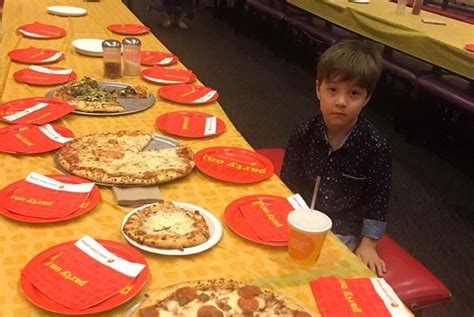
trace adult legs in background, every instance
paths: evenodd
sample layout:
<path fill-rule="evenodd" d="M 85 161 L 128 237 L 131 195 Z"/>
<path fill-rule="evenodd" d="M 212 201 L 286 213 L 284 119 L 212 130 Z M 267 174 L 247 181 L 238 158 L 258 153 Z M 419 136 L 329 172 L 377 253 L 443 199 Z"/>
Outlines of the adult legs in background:
<path fill-rule="evenodd" d="M 183 29 L 188 28 L 185 18 L 192 18 L 194 14 L 193 0 L 152 0 L 151 4 L 147 7 L 147 11 L 154 10 L 160 11 L 164 12 L 164 16 L 162 20 L 161 24 L 166 27 L 170 26 L 172 23 L 176 22 L 179 27 Z"/>

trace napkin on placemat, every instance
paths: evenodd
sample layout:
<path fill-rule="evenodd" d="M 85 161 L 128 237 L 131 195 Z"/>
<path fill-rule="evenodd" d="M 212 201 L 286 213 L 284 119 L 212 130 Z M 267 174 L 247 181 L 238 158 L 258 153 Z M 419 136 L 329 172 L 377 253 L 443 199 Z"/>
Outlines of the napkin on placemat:
<path fill-rule="evenodd" d="M 62 252 L 42 262 L 26 266 L 22 271 L 22 275 L 26 278 L 43 294 L 55 302 L 69 308 L 82 310 L 96 305 L 113 296 L 132 283 L 135 279 L 146 266 L 140 263 L 131 262 L 117 256 L 108 250 L 98 242 L 89 236 L 84 236 Z"/>
<path fill-rule="evenodd" d="M 310 286 L 319 309 L 323 317 L 336 317 L 345 316 L 349 317 L 353 316 L 364 317 L 408 317 L 412 315 L 406 308 L 390 286 L 386 282 L 383 278 L 352 278 L 344 279 L 333 276 L 321 277 L 310 282 Z"/>
<path fill-rule="evenodd" d="M 162 201 L 163 199 L 158 186 L 148 186 L 146 187 L 114 187 L 112 188 L 115 200 L 118 205 L 124 206 L 128 206 L 141 205 Z"/>

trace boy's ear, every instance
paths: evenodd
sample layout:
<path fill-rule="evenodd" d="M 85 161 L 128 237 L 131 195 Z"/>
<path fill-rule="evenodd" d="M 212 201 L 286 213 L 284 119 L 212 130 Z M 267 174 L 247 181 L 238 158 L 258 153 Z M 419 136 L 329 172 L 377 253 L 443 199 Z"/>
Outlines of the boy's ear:
<path fill-rule="evenodd" d="M 316 87 L 316 94 L 319 101 L 320 99 L 320 94 L 319 90 L 320 88 L 320 84 L 318 80 L 316 80 L 315 89 Z"/>
<path fill-rule="evenodd" d="M 370 96 L 369 94 L 365 101 L 363 107 L 365 107 L 367 105 L 370 100 L 372 96 L 372 93 Z"/>

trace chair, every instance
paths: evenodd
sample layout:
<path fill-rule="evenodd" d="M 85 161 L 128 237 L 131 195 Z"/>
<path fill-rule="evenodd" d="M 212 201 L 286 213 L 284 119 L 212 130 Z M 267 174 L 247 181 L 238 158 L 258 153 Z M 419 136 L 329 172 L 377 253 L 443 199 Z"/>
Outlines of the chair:
<path fill-rule="evenodd" d="M 431 74 L 418 77 L 415 81 L 415 83 L 419 88 L 428 92 L 468 112 L 474 113 L 474 82 L 455 75 L 447 74 Z"/>
<path fill-rule="evenodd" d="M 383 66 L 384 70 L 393 75 L 404 80 L 409 83 L 413 84 L 418 76 L 422 75 L 427 74 L 433 69 L 432 65 L 426 62 L 420 60 L 411 56 L 386 46 L 383 51 Z"/>
<path fill-rule="evenodd" d="M 312 41 L 321 42 L 328 46 L 341 39 L 341 37 L 333 32 L 332 31 L 332 25 L 328 22 L 317 18 L 311 15 L 305 15 L 303 16 L 293 16 L 288 18 L 287 22 L 291 28 L 292 27 L 298 30 L 306 36 Z"/>
<path fill-rule="evenodd" d="M 450 299 L 452 295 L 443 283 L 424 266 L 412 256 L 387 234 L 378 242 L 377 248 L 379 255 L 387 264 L 388 271 L 385 277 L 386 280 L 406 306 L 420 317 L 423 309 L 446 301 Z M 276 175 L 279 177 L 285 153 L 285 149 L 281 148 L 264 148 L 255 150 L 256 152 L 265 156 L 272 161 Z"/>
<path fill-rule="evenodd" d="M 262 26 L 261 22 L 263 17 L 269 18 L 267 20 L 268 24 L 276 24 L 276 30 L 272 30 L 269 32 L 274 41 L 277 45 L 278 51 L 284 50 L 285 41 L 282 41 L 282 37 L 286 35 L 288 31 L 288 26 L 287 21 L 289 17 L 302 15 L 306 14 L 305 11 L 291 5 L 287 4 L 286 0 L 238 0 L 246 2 L 241 8 L 241 12 L 245 12 L 245 7 L 247 8 L 248 16 L 251 20 L 246 22 L 247 34 L 250 35 L 250 32 L 262 31 Z M 244 22 L 242 17 L 240 21 Z"/>

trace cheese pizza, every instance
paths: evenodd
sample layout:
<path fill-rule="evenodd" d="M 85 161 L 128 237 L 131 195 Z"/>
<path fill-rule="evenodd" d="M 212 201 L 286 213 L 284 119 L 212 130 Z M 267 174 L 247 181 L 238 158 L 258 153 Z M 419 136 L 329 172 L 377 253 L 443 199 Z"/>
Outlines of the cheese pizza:
<path fill-rule="evenodd" d="M 226 316 L 241 317 L 251 316 L 258 317 L 271 317 L 275 316 L 290 317 L 311 317 L 312 315 L 308 312 L 300 304 L 293 300 L 286 298 L 280 294 L 268 289 L 263 289 L 258 286 L 248 284 L 232 280 L 220 279 L 181 283 L 152 294 L 151 297 L 154 301 L 153 305 L 140 309 L 135 316 L 146 317 L 155 317 L 178 316 L 186 317 L 190 316 L 205 317 L 222 317 Z"/>
<path fill-rule="evenodd" d="M 76 110 L 87 112 L 121 112 L 126 109 L 118 102 L 117 98 L 121 97 L 134 98 L 146 98 L 150 96 L 149 90 L 144 86 L 139 85 L 134 87 L 130 86 L 120 89 L 109 90 L 101 87 L 100 83 L 95 80 L 88 77 L 84 77 L 80 79 L 70 82 L 57 88 L 53 93 L 53 97 L 65 100 L 72 105 L 76 106 Z"/>
<path fill-rule="evenodd" d="M 188 175 L 194 167 L 193 154 L 192 150 L 186 145 L 181 145 L 171 148 L 147 151 L 143 150 L 153 138 L 153 133 L 134 131 L 120 131 L 115 133 L 109 132 L 86 135 L 65 144 L 58 152 L 57 158 L 58 164 L 70 173 L 95 181 L 109 184 L 138 185 L 147 185 L 163 183 Z"/>
<path fill-rule="evenodd" d="M 210 235 L 209 229 L 204 218 L 197 210 L 193 211 L 177 207 L 172 202 L 162 202 L 150 205 L 135 212 L 128 218 L 124 225 L 123 230 L 126 235 L 133 240 L 139 243 L 147 246 L 168 249 L 181 249 L 198 245 L 203 243 L 209 239 Z"/>

